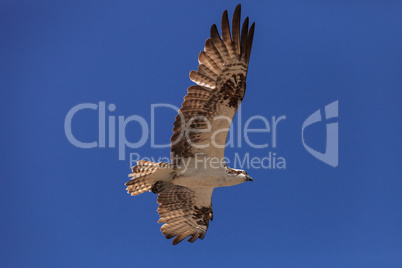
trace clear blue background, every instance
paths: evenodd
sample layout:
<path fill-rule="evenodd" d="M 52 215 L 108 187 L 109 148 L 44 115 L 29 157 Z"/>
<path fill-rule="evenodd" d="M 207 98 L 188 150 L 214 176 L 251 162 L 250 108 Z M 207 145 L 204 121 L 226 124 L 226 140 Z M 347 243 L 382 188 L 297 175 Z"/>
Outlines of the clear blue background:
<path fill-rule="evenodd" d="M 228 157 L 235 154 L 262 157 L 273 151 L 286 159 L 286 170 L 248 169 L 255 182 L 217 190 L 213 194 L 214 219 L 204 240 L 192 244 L 184 242 L 174 247 L 159 232 L 156 198 L 151 192 L 134 198 L 126 194 L 124 184 L 130 171 L 128 158 L 119 162 L 117 148 L 80 149 L 69 143 L 64 132 L 64 119 L 70 109 L 80 103 L 114 103 L 117 109 L 106 116 L 138 115 L 150 121 L 150 104 L 165 102 L 179 107 L 190 83 L 188 72 L 198 67 L 197 57 L 213 23 L 220 25 L 221 14 L 227 8 L 230 16 L 238 2 L 228 1 L 177 2 L 165 1 L 4 1 L 0 2 L 0 49 L 1 181 L 0 194 L 1 214 L 0 263 L 2 267 L 155 267 L 170 265 L 177 267 L 234 266 L 277 267 L 402 267 L 402 174 L 401 169 L 402 3 L 397 1 L 246 1 L 242 7 L 242 19 L 246 15 L 257 23 L 248 77 L 247 93 L 242 106 L 244 120 L 258 114 L 266 117 L 286 115 L 287 119 L 279 123 L 277 148 L 254 149 L 244 144 L 227 150 Z M 303 147 L 301 141 L 301 125 L 310 114 L 339 99 L 339 167 L 333 168 L 314 158 Z M 98 131 L 97 111 L 85 110 L 73 119 L 73 133 L 81 141 L 89 142 L 97 139 Z M 156 122 L 156 142 L 169 142 L 175 112 L 167 109 L 158 111 Z M 325 146 L 325 122 L 311 127 L 305 134 L 309 146 L 323 151 Z M 144 156 L 169 157 L 169 149 L 152 149 L 149 140 L 142 148 L 126 150 Z M 138 123 L 127 126 L 127 139 L 137 141 L 141 134 Z M 257 133 L 250 136 L 255 143 L 270 142 L 270 133 Z"/>

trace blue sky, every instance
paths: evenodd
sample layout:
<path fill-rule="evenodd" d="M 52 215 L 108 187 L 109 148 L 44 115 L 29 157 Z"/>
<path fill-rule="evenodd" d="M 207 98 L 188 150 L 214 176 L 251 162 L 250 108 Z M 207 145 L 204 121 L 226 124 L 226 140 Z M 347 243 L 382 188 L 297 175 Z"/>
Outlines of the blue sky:
<path fill-rule="evenodd" d="M 3 267 L 158 267 L 162 264 L 183 267 L 225 266 L 286 267 L 402 267 L 402 255 L 401 107 L 402 71 L 402 4 L 394 1 L 249 1 L 242 4 L 242 18 L 249 16 L 256 26 L 247 82 L 247 92 L 242 107 L 242 128 L 246 120 L 257 114 L 266 118 L 286 116 L 277 126 L 277 147 L 272 147 L 272 133 L 251 133 L 248 138 L 257 144 L 270 143 L 268 148 L 254 149 L 246 143 L 244 135 L 233 135 L 243 143 L 227 149 L 227 156 L 233 159 L 235 155 L 262 158 L 274 153 L 286 160 L 286 169 L 245 168 L 255 182 L 215 190 L 213 197 L 214 218 L 204 240 L 172 246 L 159 232 L 156 196 L 150 192 L 134 198 L 126 194 L 124 184 L 130 171 L 129 154 L 136 153 L 143 157 L 169 157 L 169 148 L 152 148 L 149 135 L 144 145 L 136 149 L 126 148 L 125 160 L 119 160 L 118 139 L 113 149 L 106 139 L 105 148 L 82 149 L 75 146 L 67 139 L 64 128 L 66 114 L 75 106 L 83 103 L 115 105 L 115 111 L 106 110 L 106 119 L 136 115 L 151 124 L 151 104 L 165 103 L 180 106 L 190 82 L 188 72 L 198 67 L 197 57 L 214 22 L 220 27 L 221 13 L 227 8 L 230 16 L 238 2 L 228 1 L 181 2 L 159 1 L 6 1 L 0 2 L 0 55 L 1 185 L 0 190 L 1 218 L 0 262 Z M 303 146 L 301 139 L 302 125 L 309 115 L 335 101 L 339 103 L 339 117 L 330 121 L 339 123 L 339 165 L 334 168 L 313 157 Z M 81 142 L 98 141 L 98 111 L 88 109 L 77 112 L 72 122 L 72 133 Z M 162 108 L 155 111 L 155 142 L 161 144 L 169 142 L 175 113 L 173 109 Z M 320 153 L 325 151 L 326 122 L 322 121 L 305 130 L 305 142 Z M 138 141 L 143 133 L 138 122 L 127 124 L 125 135 L 132 142 Z M 255 120 L 250 126 L 261 129 L 262 121 Z"/>

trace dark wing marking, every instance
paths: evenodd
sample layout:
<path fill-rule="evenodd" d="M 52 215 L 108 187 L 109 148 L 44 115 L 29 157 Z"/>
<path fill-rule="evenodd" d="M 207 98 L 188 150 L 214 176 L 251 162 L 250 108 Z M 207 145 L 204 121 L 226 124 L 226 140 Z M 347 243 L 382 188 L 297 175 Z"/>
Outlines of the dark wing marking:
<path fill-rule="evenodd" d="M 190 236 L 188 242 L 195 242 L 198 238 L 203 239 L 209 226 L 209 220 L 212 220 L 213 216 L 211 201 L 213 187 L 185 187 L 177 185 L 171 185 L 171 186 L 159 194 L 157 200 L 159 205 L 158 212 L 160 216 L 159 223 L 165 223 L 161 228 L 161 230 L 167 239 L 175 237 L 172 242 L 173 246 Z"/>
<path fill-rule="evenodd" d="M 198 71 L 190 71 L 190 79 L 197 84 L 188 88 L 188 93 L 185 97 L 175 121 L 173 130 L 174 134 L 171 138 L 171 156 L 173 164 L 178 165 L 183 158 L 193 157 L 196 152 L 209 156 L 223 158 L 227 135 L 231 122 L 244 96 L 246 87 L 246 79 L 254 31 L 254 23 L 248 29 L 248 16 L 244 22 L 240 33 L 240 3 L 235 9 L 232 22 L 233 31 L 231 36 L 227 10 L 222 15 L 222 40 L 214 23 L 211 28 L 211 38 L 206 40 L 204 52 L 200 52 Z"/>

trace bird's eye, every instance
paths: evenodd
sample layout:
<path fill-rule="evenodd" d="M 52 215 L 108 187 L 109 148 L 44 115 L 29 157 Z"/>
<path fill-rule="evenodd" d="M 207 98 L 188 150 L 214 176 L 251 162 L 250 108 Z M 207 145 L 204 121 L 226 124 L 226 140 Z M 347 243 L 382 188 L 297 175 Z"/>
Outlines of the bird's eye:
<path fill-rule="evenodd" d="M 244 176 L 245 175 L 248 175 L 246 171 L 243 171 Z"/>

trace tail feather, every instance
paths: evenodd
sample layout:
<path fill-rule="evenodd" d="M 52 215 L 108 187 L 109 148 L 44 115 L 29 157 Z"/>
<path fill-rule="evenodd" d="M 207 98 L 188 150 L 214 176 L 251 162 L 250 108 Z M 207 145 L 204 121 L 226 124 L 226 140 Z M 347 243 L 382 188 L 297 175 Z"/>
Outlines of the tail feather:
<path fill-rule="evenodd" d="M 128 193 L 134 196 L 152 190 L 156 182 L 165 181 L 168 183 L 172 179 L 172 175 L 174 170 L 170 164 L 163 162 L 156 163 L 143 160 L 137 161 L 137 165 L 132 168 L 132 173 L 128 175 L 132 179 L 126 183 L 127 188 L 126 189 Z"/>

